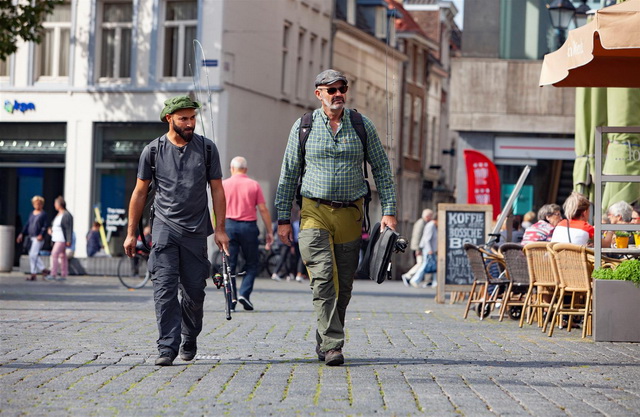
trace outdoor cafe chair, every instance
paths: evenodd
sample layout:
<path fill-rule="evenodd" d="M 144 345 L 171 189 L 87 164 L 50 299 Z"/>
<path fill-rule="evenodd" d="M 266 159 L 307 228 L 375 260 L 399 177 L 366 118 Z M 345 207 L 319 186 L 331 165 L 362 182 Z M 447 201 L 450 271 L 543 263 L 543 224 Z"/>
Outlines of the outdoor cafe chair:
<path fill-rule="evenodd" d="M 548 336 L 552 336 L 556 320 L 564 315 L 569 315 L 567 328 L 571 332 L 573 316 L 579 316 L 583 317 L 582 328 L 582 338 L 591 333 L 592 297 L 592 279 L 593 263 L 589 261 L 587 247 L 566 243 L 557 243 L 548 249 L 556 265 L 555 272 L 560 282 L 559 289 L 559 297 L 551 320 L 552 324 L 549 329 Z M 570 300 L 565 303 L 564 296 L 570 296 Z"/>
<path fill-rule="evenodd" d="M 537 317 L 538 327 L 542 327 L 542 331 L 546 332 L 547 325 L 551 316 L 551 312 L 559 292 L 559 283 L 554 272 L 555 265 L 552 260 L 552 256 L 548 251 L 548 247 L 555 245 L 557 243 L 543 242 L 534 242 L 524 245 L 523 249 L 527 262 L 529 281 L 529 287 L 523 305 L 523 310 L 520 320 L 519 327 L 523 326 L 525 314 L 528 316 L 528 325 L 532 324 L 534 316 Z M 545 310 L 547 311 L 546 318 L 543 319 Z"/>
<path fill-rule="evenodd" d="M 489 314 L 491 310 L 500 300 L 500 290 L 509 282 L 493 274 L 503 271 L 503 262 L 502 258 L 499 254 L 484 250 L 473 244 L 468 243 L 464 245 L 464 249 L 468 258 L 470 269 L 474 279 L 469 297 L 464 314 L 464 319 L 468 318 L 468 313 L 472 304 L 477 304 L 478 308 L 477 312 L 481 320 Z"/>
<path fill-rule="evenodd" d="M 506 311 L 511 319 L 517 320 L 521 318 L 523 312 L 524 302 L 524 298 L 528 291 L 530 284 L 528 266 L 526 257 L 523 251 L 523 246 L 516 243 L 506 243 L 499 247 L 499 252 L 503 257 L 507 277 L 509 281 L 508 287 L 504 294 L 500 314 L 499 321 L 502 321 Z"/>

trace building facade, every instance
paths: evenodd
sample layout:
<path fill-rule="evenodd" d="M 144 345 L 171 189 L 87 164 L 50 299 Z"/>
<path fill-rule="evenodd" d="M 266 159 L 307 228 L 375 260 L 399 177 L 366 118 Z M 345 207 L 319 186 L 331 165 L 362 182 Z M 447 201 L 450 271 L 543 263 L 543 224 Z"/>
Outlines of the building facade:
<path fill-rule="evenodd" d="M 462 56 L 452 61 L 451 110 L 451 128 L 459 134 L 456 200 L 460 203 L 467 203 L 466 169 L 462 155 L 465 149 L 474 149 L 486 154 L 496 165 L 501 181 L 502 206 L 506 201 L 526 164 L 531 170 L 512 213 L 522 214 L 548 203 L 562 204 L 572 189 L 572 175 L 574 158 L 575 88 L 539 88 L 538 83 L 543 55 L 558 48 L 558 33 L 551 27 L 546 0 L 513 1 L 507 0 L 486 0 L 482 2 L 465 1 L 464 31 L 462 42 Z M 590 7 L 598 8 L 599 2 L 589 2 Z"/>
<path fill-rule="evenodd" d="M 178 0 L 84 1 L 74 0 L 57 7 L 44 23 L 45 35 L 42 44 L 20 43 L 17 52 L 0 65 L 0 87 L 4 109 L 0 114 L 0 223 L 20 225 L 25 222 L 31 209 L 30 198 L 37 193 L 46 198 L 45 209 L 53 215 L 53 198 L 63 194 L 74 217 L 78 257 L 85 254 L 84 237 L 97 213 L 106 220 L 112 254 L 122 254 L 121 244 L 125 236 L 128 202 L 135 183 L 138 158 L 141 150 L 148 142 L 167 131 L 167 126 L 158 119 L 164 100 L 175 95 L 188 94 L 204 103 L 197 131 L 215 140 L 220 152 L 224 175 L 229 176 L 228 164 L 232 157 L 242 155 L 248 158 L 250 173 L 262 183 L 267 200 L 272 202 L 290 126 L 303 112 L 316 107 L 312 81 L 318 72 L 329 65 L 331 45 L 331 20 L 334 5 L 328 0 L 226 1 L 203 0 Z M 198 39 L 202 47 L 194 44 L 193 39 Z"/>

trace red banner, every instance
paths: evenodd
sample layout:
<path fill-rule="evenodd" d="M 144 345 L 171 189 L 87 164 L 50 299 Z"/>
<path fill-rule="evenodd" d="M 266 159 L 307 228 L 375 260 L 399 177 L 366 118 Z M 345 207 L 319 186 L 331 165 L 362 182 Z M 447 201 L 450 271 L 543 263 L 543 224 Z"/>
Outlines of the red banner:
<path fill-rule="evenodd" d="M 501 201 L 500 182 L 497 170 L 493 162 L 480 152 L 468 149 L 464 151 L 464 156 L 467 172 L 467 176 L 468 204 L 491 204 L 493 207 L 493 215 L 494 221 L 499 216 L 501 209 Z"/>

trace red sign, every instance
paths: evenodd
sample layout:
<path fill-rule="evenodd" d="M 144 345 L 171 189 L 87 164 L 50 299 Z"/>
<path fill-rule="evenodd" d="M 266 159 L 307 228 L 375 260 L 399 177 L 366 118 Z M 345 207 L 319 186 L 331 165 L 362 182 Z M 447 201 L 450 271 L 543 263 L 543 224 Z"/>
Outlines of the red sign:
<path fill-rule="evenodd" d="M 496 167 L 485 155 L 477 151 L 468 149 L 464 151 L 464 156 L 467 172 L 467 176 L 468 204 L 491 204 L 493 207 L 493 215 L 494 221 L 499 216 L 501 209 L 500 182 Z"/>

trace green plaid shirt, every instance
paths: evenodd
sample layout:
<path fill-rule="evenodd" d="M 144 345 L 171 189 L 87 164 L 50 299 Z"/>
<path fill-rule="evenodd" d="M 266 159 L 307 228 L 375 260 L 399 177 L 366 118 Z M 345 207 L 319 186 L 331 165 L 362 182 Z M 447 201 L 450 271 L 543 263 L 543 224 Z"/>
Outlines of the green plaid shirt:
<path fill-rule="evenodd" d="M 364 196 L 367 191 L 362 170 L 364 155 L 362 143 L 351 123 L 349 115 L 349 109 L 345 109 L 342 119 L 342 125 L 334 136 L 327 116 L 321 108 L 314 110 L 312 128 L 305 145 L 305 172 L 302 182 L 301 195 L 308 198 L 317 198 L 335 201 L 354 201 Z M 363 120 L 367 136 L 367 152 L 372 174 L 380 196 L 383 215 L 396 215 L 396 203 L 395 188 L 389 162 L 374 125 L 369 119 L 363 116 Z M 301 154 L 299 138 L 299 126 L 302 119 L 298 119 L 291 129 L 286 148 L 275 200 L 278 219 L 289 219 L 301 168 Z"/>

